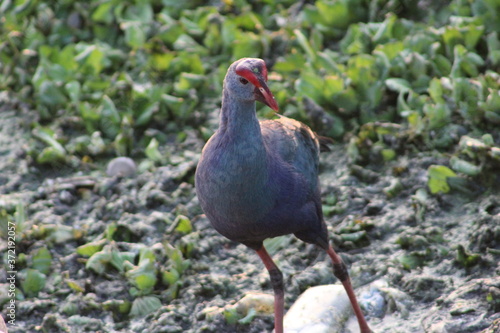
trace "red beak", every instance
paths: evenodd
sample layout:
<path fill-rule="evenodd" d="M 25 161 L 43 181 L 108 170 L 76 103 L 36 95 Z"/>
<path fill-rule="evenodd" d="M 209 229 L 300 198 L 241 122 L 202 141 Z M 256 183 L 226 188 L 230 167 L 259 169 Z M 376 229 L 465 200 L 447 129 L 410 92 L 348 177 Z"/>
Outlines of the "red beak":
<path fill-rule="evenodd" d="M 277 103 L 273 95 L 267 85 L 264 81 L 259 79 L 258 82 L 258 86 L 257 84 L 255 90 L 255 94 L 256 100 L 257 100 L 265 104 L 275 111 L 279 111 L 279 108 Z"/>

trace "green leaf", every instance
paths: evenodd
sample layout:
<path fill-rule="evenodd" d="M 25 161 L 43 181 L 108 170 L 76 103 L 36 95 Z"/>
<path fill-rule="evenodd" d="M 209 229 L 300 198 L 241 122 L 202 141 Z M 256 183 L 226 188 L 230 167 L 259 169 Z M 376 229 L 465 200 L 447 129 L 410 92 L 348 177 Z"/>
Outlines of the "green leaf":
<path fill-rule="evenodd" d="M 262 49 L 262 43 L 260 37 L 253 33 L 240 33 L 236 40 L 234 40 L 232 44 L 233 52 L 233 58 L 237 59 L 245 57 L 257 57 L 261 55 Z"/>
<path fill-rule="evenodd" d="M 182 252 L 177 248 L 168 243 L 167 242 L 164 246 L 167 255 L 171 261 L 173 268 L 177 271 L 179 275 L 182 275 L 185 270 L 189 267 L 190 263 L 190 261 L 186 259 L 184 259 Z"/>
<path fill-rule="evenodd" d="M 99 74 L 102 70 L 104 66 L 104 53 L 100 50 L 97 48 L 93 48 L 86 60 L 86 66 L 92 70 L 94 74 L 95 75 Z"/>
<path fill-rule="evenodd" d="M 141 248 L 139 254 L 139 263 L 146 261 L 154 262 L 156 258 L 152 249 L 148 247 L 143 247 L 145 248 Z"/>
<path fill-rule="evenodd" d="M 358 109 L 359 102 L 359 98 L 353 88 L 349 86 L 341 92 L 335 95 L 333 99 L 333 103 L 340 109 L 347 113 L 352 113 Z"/>
<path fill-rule="evenodd" d="M 495 31 L 488 35 L 486 39 L 488 48 L 488 58 L 492 63 L 494 66 L 498 66 L 500 63 L 500 40 L 498 37 L 498 33 Z"/>
<path fill-rule="evenodd" d="M 478 166 L 471 163 L 467 161 L 461 159 L 455 156 L 452 156 L 450 160 L 450 166 L 456 171 L 471 176 L 475 176 L 479 174 L 482 170 L 481 166 Z"/>
<path fill-rule="evenodd" d="M 104 249 L 104 250 L 94 253 L 88 260 L 86 264 L 86 269 L 90 269 L 97 273 L 97 274 L 101 275 L 106 271 L 107 267 L 112 258 L 111 252 L 108 250 Z"/>
<path fill-rule="evenodd" d="M 174 49 L 179 51 L 183 51 L 195 54 L 205 54 L 207 53 L 206 49 L 202 46 L 194 39 L 190 36 L 186 34 L 181 34 L 173 44 Z"/>
<path fill-rule="evenodd" d="M 16 232 L 19 233 L 23 231 L 25 225 L 26 219 L 26 210 L 23 202 L 19 201 L 16 206 L 14 216 L 17 228 L 16 227 Z"/>
<path fill-rule="evenodd" d="M 190 89 L 197 89 L 203 84 L 205 80 L 205 76 L 191 73 L 186 73 L 184 72 L 180 74 L 179 79 L 174 85 L 174 91 L 178 94 L 185 96 L 189 95 Z"/>
<path fill-rule="evenodd" d="M 66 103 L 67 99 L 63 92 L 61 88 L 52 81 L 48 81 L 41 82 L 40 88 L 38 94 L 38 98 L 42 104 L 51 107 L 56 107 Z"/>
<path fill-rule="evenodd" d="M 386 80 L 385 79 L 385 84 L 390 90 L 395 91 L 399 93 L 405 93 L 411 90 L 411 85 L 407 80 L 399 78 L 390 78 Z"/>
<path fill-rule="evenodd" d="M 160 301 L 157 297 L 153 296 L 142 296 L 144 297 L 139 297 L 134 300 L 129 314 L 132 317 L 143 317 L 158 310 L 162 305 Z"/>
<path fill-rule="evenodd" d="M 163 283 L 170 286 L 178 282 L 180 278 L 180 274 L 179 273 L 176 269 L 172 268 L 171 270 L 165 271 L 162 272 L 162 283 Z"/>
<path fill-rule="evenodd" d="M 27 269 L 20 272 L 21 282 L 21 288 L 26 297 L 36 297 L 41 290 L 45 287 L 46 280 L 46 276 L 42 273 L 35 269 Z"/>
<path fill-rule="evenodd" d="M 191 222 L 189 218 L 183 215 L 178 215 L 174 221 L 174 225 L 176 225 L 175 231 L 182 233 L 187 234 L 192 232 L 192 227 Z"/>
<path fill-rule="evenodd" d="M 159 152 L 158 147 L 159 149 L 159 143 L 157 139 L 156 138 L 152 138 L 150 142 L 146 148 L 145 151 L 146 156 L 151 160 L 155 162 L 160 163 L 164 161 L 164 159 L 163 155 Z"/>
<path fill-rule="evenodd" d="M 429 189 L 432 194 L 441 193 L 447 193 L 451 190 L 447 182 L 447 178 L 452 177 L 457 177 L 456 173 L 452 171 L 452 170 L 445 166 L 439 165 L 431 165 L 428 169 L 428 185 Z"/>
<path fill-rule="evenodd" d="M 395 159 L 397 155 L 395 150 L 391 149 L 382 149 L 381 152 L 382 158 L 383 156 L 384 161 L 391 161 Z"/>
<path fill-rule="evenodd" d="M 60 151 L 65 154 L 65 150 L 63 147 L 57 140 L 53 138 L 54 132 L 49 129 L 41 127 L 38 127 L 33 130 L 32 134 L 38 139 Z"/>
<path fill-rule="evenodd" d="M 377 80 L 377 76 L 375 62 L 375 58 L 370 55 L 366 54 L 362 54 L 349 58 L 348 63 L 347 73 L 348 77 L 352 80 L 354 84 L 358 84 L 364 87 L 370 86 L 373 82 Z"/>
<path fill-rule="evenodd" d="M 365 29 L 362 29 L 360 25 L 355 24 L 350 26 L 347 32 L 343 38 L 340 43 L 340 48 L 343 53 L 354 55 L 355 54 L 367 53 L 369 50 L 369 46 L 371 42 L 369 35 L 365 33 Z"/>
<path fill-rule="evenodd" d="M 143 24 L 150 24 L 154 19 L 154 15 L 152 7 L 150 1 L 136 1 L 133 5 L 127 6 L 126 9 L 121 18 L 126 21 L 137 21 Z"/>
<path fill-rule="evenodd" d="M 399 257 L 398 256 L 398 260 L 406 270 L 411 270 L 421 266 L 424 264 L 424 260 L 421 256 L 414 254 L 406 254 Z"/>
<path fill-rule="evenodd" d="M 149 59 L 149 63 L 152 68 L 153 66 L 153 69 L 161 71 L 166 70 L 169 68 L 171 61 L 175 58 L 175 54 L 173 53 L 154 53 Z"/>
<path fill-rule="evenodd" d="M 114 103 L 108 95 L 104 95 L 99 106 L 98 111 L 100 118 L 99 120 L 100 124 L 100 128 L 107 138 L 114 139 L 120 130 L 121 117 Z"/>
<path fill-rule="evenodd" d="M 440 128 L 450 123 L 451 113 L 450 109 L 446 103 L 441 103 L 437 104 L 425 104 L 423 110 L 427 120 L 429 121 L 429 129 L 435 129 Z"/>
<path fill-rule="evenodd" d="M 445 101 L 443 98 L 443 88 L 440 79 L 436 78 L 433 78 L 430 82 L 429 86 L 428 91 L 431 97 L 434 101 L 436 103 L 444 103 Z"/>
<path fill-rule="evenodd" d="M 316 58 L 316 55 L 314 51 L 309 42 L 303 33 L 298 29 L 294 29 L 294 33 L 300 46 L 302 47 L 311 62 L 314 62 Z"/>
<path fill-rule="evenodd" d="M 294 72 L 299 71 L 305 62 L 305 56 L 301 53 L 297 52 L 295 53 L 291 53 L 286 55 L 282 58 L 277 60 L 279 61 L 273 66 L 274 70 L 281 73 L 286 72 Z"/>
<path fill-rule="evenodd" d="M 321 0 L 316 2 L 317 7 L 320 15 L 324 21 L 326 25 L 334 28 L 338 28 L 342 29 L 347 28 L 350 22 L 350 14 L 347 1 L 341 1 L 343 0 L 332 2 L 325 3 L 327 2 Z"/>
<path fill-rule="evenodd" d="M 245 30 L 251 30 L 262 29 L 262 23 L 257 15 L 252 11 L 245 11 L 234 18 L 235 23 L 241 28 Z"/>
<path fill-rule="evenodd" d="M 65 84 L 65 89 L 70 98 L 73 103 L 78 103 L 80 99 L 81 87 L 80 83 L 79 82 L 74 80 L 75 81 L 70 81 Z"/>
<path fill-rule="evenodd" d="M 298 95 L 307 96 L 312 99 L 317 103 L 321 105 L 324 100 L 323 91 L 323 81 L 321 77 L 315 73 L 312 69 L 308 67 L 302 71 L 299 79 L 295 83 L 295 90 L 300 94 Z"/>
<path fill-rule="evenodd" d="M 454 54 L 454 49 L 456 45 L 462 43 L 463 39 L 463 37 L 461 33 L 458 28 L 449 26 L 447 26 L 442 36 L 447 51 L 447 55 L 451 56 L 452 55 Z"/>
<path fill-rule="evenodd" d="M 114 267 L 120 272 L 124 272 L 124 265 L 125 261 L 133 261 L 134 254 L 130 255 L 126 252 L 119 252 L 114 246 L 111 251 L 111 257 L 110 264 Z"/>
<path fill-rule="evenodd" d="M 476 26 L 470 25 L 465 31 L 464 36 L 465 42 L 465 46 L 466 46 L 468 50 L 474 50 L 477 44 L 482 36 L 484 32 L 484 26 Z"/>
<path fill-rule="evenodd" d="M 432 64 L 441 76 L 449 76 L 452 68 L 452 64 L 450 60 L 446 57 L 440 54 L 439 54 L 433 59 Z"/>
<path fill-rule="evenodd" d="M 404 45 L 403 42 L 399 41 L 394 41 L 384 44 L 380 44 L 375 47 L 374 53 L 377 52 L 381 52 L 385 54 L 389 60 L 392 60 L 401 54 L 401 53 L 404 49 Z"/>
<path fill-rule="evenodd" d="M 83 293 L 85 290 L 85 288 L 81 286 L 76 281 L 69 279 L 65 279 L 65 282 L 69 288 L 76 292 L 81 293 Z"/>
<path fill-rule="evenodd" d="M 254 308 L 250 308 L 246 316 L 238 320 L 238 323 L 245 325 L 247 325 L 251 323 L 256 315 L 257 315 L 257 310 Z"/>
<path fill-rule="evenodd" d="M 290 236 L 286 235 L 284 236 L 280 236 L 266 239 L 264 242 L 265 247 L 267 250 L 271 255 L 276 254 L 279 250 L 287 247 L 291 241 Z"/>
<path fill-rule="evenodd" d="M 141 112 L 139 116 L 136 120 L 135 123 L 136 126 L 146 126 L 150 123 L 151 119 L 156 112 L 158 111 L 158 107 L 159 103 L 158 102 L 154 102 L 145 107 L 143 107 L 145 108 L 139 112 Z"/>
<path fill-rule="evenodd" d="M 149 260 L 142 260 L 139 264 L 139 266 L 136 266 L 132 269 L 126 272 L 126 276 L 131 284 L 137 287 L 140 291 L 151 292 L 157 282 L 156 271 L 154 264 L 154 262 L 148 259 Z"/>
<path fill-rule="evenodd" d="M 111 241 L 112 241 L 115 234 L 118 229 L 116 222 L 112 222 L 107 225 L 105 233 L 106 237 L 106 240 Z"/>
<path fill-rule="evenodd" d="M 66 157 L 67 157 L 66 153 L 62 153 L 60 150 L 56 149 L 53 147 L 46 147 L 39 153 L 35 161 L 39 164 L 47 164 L 55 166 L 66 162 Z"/>
<path fill-rule="evenodd" d="M 112 23 L 114 19 L 113 10 L 113 1 L 109 0 L 108 1 L 102 2 L 94 11 L 92 15 L 92 20 L 95 22 L 100 22 L 108 24 L 108 25 Z"/>
<path fill-rule="evenodd" d="M 49 251 L 46 247 L 44 247 L 39 249 L 33 254 L 32 259 L 32 264 L 33 268 L 37 270 L 46 275 L 50 272 L 50 269 L 52 261 L 52 257 Z"/>
<path fill-rule="evenodd" d="M 468 268 L 472 267 L 479 263 L 481 260 L 481 255 L 476 253 L 468 253 L 465 249 L 460 243 L 457 247 L 457 252 L 455 260 L 460 264 L 465 267 Z"/>
<path fill-rule="evenodd" d="M 96 241 L 95 241 L 79 246 L 76 250 L 77 254 L 78 254 L 85 257 L 90 257 L 96 253 L 102 250 L 106 242 L 105 238 L 100 240 Z"/>
<path fill-rule="evenodd" d="M 111 64 L 109 57 L 113 55 L 122 55 L 119 51 L 111 49 L 109 47 L 93 44 L 88 44 L 81 42 L 75 46 L 75 50 L 79 53 L 74 58 L 78 63 L 81 67 L 81 71 L 86 74 L 97 76 L 103 69 Z M 95 76 L 94 78 L 89 78 L 89 80 L 93 79 L 96 80 Z"/>
<path fill-rule="evenodd" d="M 127 45 L 134 49 L 143 47 L 146 41 L 146 37 L 145 30 L 141 23 L 137 21 L 130 21 L 122 24 L 121 26 L 125 33 L 125 41 Z"/>
<path fill-rule="evenodd" d="M 378 23 L 378 28 L 376 32 L 373 36 L 373 42 L 376 44 L 381 44 L 393 39 L 394 39 L 393 32 L 393 28 L 395 24 L 397 21 L 397 16 L 393 14 L 388 14 L 384 22 Z"/>
<path fill-rule="evenodd" d="M 240 319 L 240 315 L 238 312 L 236 307 L 228 307 L 224 309 L 223 314 L 227 324 L 231 325 L 235 325 Z"/>
<path fill-rule="evenodd" d="M 102 275 L 111 267 L 116 268 L 120 272 L 124 272 L 124 266 L 126 261 L 133 262 L 136 254 L 131 252 L 121 252 L 116 248 L 116 244 L 114 242 L 107 245 L 100 251 L 93 254 L 88 260 L 86 264 L 86 269 L 91 269 L 97 273 Z"/>
<path fill-rule="evenodd" d="M 324 95 L 327 100 L 331 100 L 334 96 L 340 93 L 344 90 L 344 79 L 339 76 L 326 76 L 324 79 Z"/>

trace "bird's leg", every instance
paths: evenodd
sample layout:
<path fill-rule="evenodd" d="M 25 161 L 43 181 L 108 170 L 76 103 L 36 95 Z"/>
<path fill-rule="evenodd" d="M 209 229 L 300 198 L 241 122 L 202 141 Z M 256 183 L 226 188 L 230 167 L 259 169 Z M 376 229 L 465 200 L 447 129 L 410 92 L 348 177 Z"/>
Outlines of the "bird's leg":
<path fill-rule="evenodd" d="M 360 328 L 361 333 L 371 333 L 371 331 L 360 308 L 351 283 L 347 269 L 344 263 L 339 255 L 335 252 L 331 246 L 328 246 L 327 252 L 331 259 L 333 263 L 333 267 L 334 275 L 340 280 L 344 287 L 349 298 L 355 314 L 358 320 Z"/>
<path fill-rule="evenodd" d="M 255 250 L 261 259 L 269 273 L 270 277 L 271 284 L 273 288 L 274 292 L 274 304 L 275 326 L 275 333 L 283 333 L 284 302 L 284 290 L 283 277 L 282 273 L 276 265 L 266 250 L 263 245 L 259 250 Z"/>

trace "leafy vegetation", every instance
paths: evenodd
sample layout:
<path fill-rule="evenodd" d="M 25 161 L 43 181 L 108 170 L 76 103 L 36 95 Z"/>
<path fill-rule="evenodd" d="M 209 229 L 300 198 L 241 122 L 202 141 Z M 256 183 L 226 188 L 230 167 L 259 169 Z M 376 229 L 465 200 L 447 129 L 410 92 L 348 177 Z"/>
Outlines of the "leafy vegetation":
<path fill-rule="evenodd" d="M 399 154 L 413 144 L 419 149 L 435 149 L 454 152 L 452 168 L 468 176 L 477 177 L 486 166 L 479 166 L 475 156 L 466 156 L 455 148 L 462 135 L 466 134 L 479 139 L 484 135 L 490 135 L 491 163 L 499 163 L 498 138 L 493 130 L 500 124 L 500 87 L 498 71 L 500 64 L 500 4 L 497 0 L 454 1 L 432 5 L 412 1 L 320 0 L 308 4 L 289 7 L 295 1 L 270 1 L 259 4 L 243 1 L 224 1 L 215 6 L 200 6 L 201 2 L 150 1 L 44 2 L 37 1 L 5 2 L 0 9 L 4 28 L 0 54 L 2 62 L 1 89 L 34 106 L 36 113 L 32 124 L 34 141 L 30 153 L 38 164 L 67 164 L 74 167 L 105 155 L 145 155 L 157 162 L 166 162 L 155 151 L 155 146 L 165 144 L 169 133 L 182 140 L 185 127 L 195 127 L 206 137 L 205 122 L 220 95 L 222 77 L 229 62 L 241 57 L 263 57 L 272 67 L 271 86 L 284 113 L 310 123 L 316 122 L 307 112 L 304 99 L 309 98 L 326 111 L 331 126 L 317 129 L 332 137 L 343 138 L 347 132 L 357 135 L 352 141 L 353 161 L 364 164 L 373 153 L 388 161 L 394 158 L 394 147 L 387 143 L 394 136 L 399 144 Z M 379 122 L 402 124 L 394 133 L 382 133 L 374 128 L 359 132 L 361 126 Z"/>
<path fill-rule="evenodd" d="M 118 156 L 131 156 L 145 160 L 140 170 L 182 162 L 170 157 L 166 146 L 186 140 L 188 129 L 206 140 L 213 131 L 212 120 L 219 103 L 225 71 L 231 62 L 242 57 L 264 58 L 270 67 L 269 84 L 283 113 L 312 125 L 319 132 L 346 143 L 352 166 L 351 172 L 367 183 L 376 178 L 371 171 L 409 154 L 433 151 L 437 160 L 427 169 L 428 189 L 432 196 L 450 192 L 473 193 L 479 186 L 488 187 L 498 178 L 500 158 L 500 0 L 452 1 L 443 2 L 374 0 L 260 1 L 234 0 L 212 1 L 210 7 L 202 1 L 145 0 L 63 1 L 20 0 L 3 2 L 0 6 L 0 89 L 12 103 L 27 104 L 31 111 L 31 144 L 28 151 L 33 166 L 77 169 Z M 162 306 L 157 294 L 170 301 L 178 297 L 196 238 L 189 218 L 177 211 L 168 231 L 175 241 L 164 241 L 162 249 L 152 250 L 131 240 L 131 231 L 110 222 L 105 232 L 91 239 L 86 238 L 83 231 L 64 225 L 46 225 L 23 231 L 24 210 L 17 206 L 18 232 L 22 240 L 47 240 L 47 245 L 20 254 L 20 297 L 36 297 L 44 288 L 52 268 L 52 248 L 67 241 L 78 241 L 77 253 L 87 272 L 104 279 L 117 276 L 130 287 L 129 299 L 110 300 L 103 305 L 116 318 L 145 316 Z M 432 255 L 421 251 L 400 256 L 400 263 L 407 269 L 422 266 Z M 362 244 L 366 243 L 366 227 L 354 223 L 341 237 L 346 242 Z M 465 267 L 477 265 L 479 258 L 458 247 L 456 262 Z M 326 198 L 325 215 L 330 216 L 346 209 L 337 205 L 337 197 Z M 422 216 L 427 191 L 419 188 L 413 198 Z M 85 287 L 64 275 L 61 281 L 75 292 L 84 293 Z M 384 191 L 388 197 L 395 197 L 404 187 L 400 182 L 393 182 Z M 258 105 L 260 117 L 273 117 L 269 109 Z M 0 211 L 1 223 L 17 208 L 13 207 L 10 212 Z M 402 248 L 413 246 L 408 239 L 400 239 Z M 238 320 L 230 310 L 226 315 L 229 321 Z M 75 312 L 70 303 L 68 312 Z"/>

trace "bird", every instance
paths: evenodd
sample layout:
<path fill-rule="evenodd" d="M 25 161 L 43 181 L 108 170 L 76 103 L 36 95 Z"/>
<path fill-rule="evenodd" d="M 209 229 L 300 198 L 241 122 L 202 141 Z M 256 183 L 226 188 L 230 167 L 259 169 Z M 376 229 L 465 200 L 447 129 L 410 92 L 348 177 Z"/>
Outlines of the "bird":
<path fill-rule="evenodd" d="M 262 261 L 269 274 L 274 294 L 274 307 L 275 333 L 283 333 L 284 301 L 284 287 L 283 274 L 274 262 L 264 246 L 263 240 L 292 233 L 303 242 L 314 244 L 325 251 L 333 262 L 333 273 L 343 284 L 359 324 L 360 332 L 367 333 L 371 331 L 357 301 L 346 266 L 329 243 L 326 225 L 323 217 L 318 174 L 319 170 L 319 152 L 332 140 L 318 135 L 302 122 L 280 115 L 277 119 L 259 120 L 256 113 L 256 101 L 262 102 L 276 112 L 280 111 L 278 105 L 268 86 L 268 71 L 264 60 L 257 58 L 242 58 L 231 64 L 224 79 L 221 108 L 218 128 L 204 146 L 195 173 L 195 187 L 201 208 L 216 231 L 230 240 L 241 243 L 255 251 Z"/>

